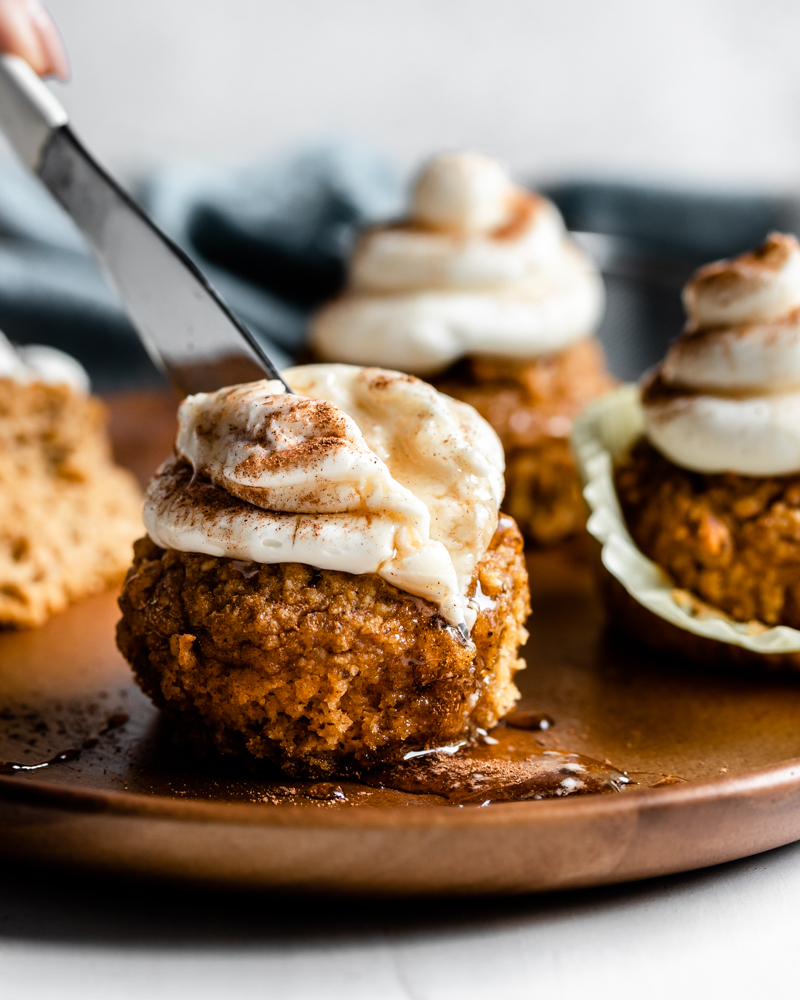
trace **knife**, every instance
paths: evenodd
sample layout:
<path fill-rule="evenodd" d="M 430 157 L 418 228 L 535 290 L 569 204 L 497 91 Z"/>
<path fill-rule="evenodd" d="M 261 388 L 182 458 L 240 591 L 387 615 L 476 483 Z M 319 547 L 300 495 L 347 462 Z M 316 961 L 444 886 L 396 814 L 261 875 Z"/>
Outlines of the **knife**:
<path fill-rule="evenodd" d="M 73 219 L 96 254 L 151 357 L 181 396 L 266 377 L 283 381 L 266 354 L 247 328 L 235 317 L 193 262 L 160 230 L 86 150 L 69 126 L 66 110 L 22 58 L 4 54 L 0 58 L 0 124 L 17 153 Z"/>

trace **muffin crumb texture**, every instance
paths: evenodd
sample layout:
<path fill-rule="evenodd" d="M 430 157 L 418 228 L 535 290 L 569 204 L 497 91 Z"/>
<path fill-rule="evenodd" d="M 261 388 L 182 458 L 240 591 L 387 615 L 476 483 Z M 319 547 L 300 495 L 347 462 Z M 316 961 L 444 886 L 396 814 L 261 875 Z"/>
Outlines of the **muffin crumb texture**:
<path fill-rule="evenodd" d="M 99 400 L 76 392 L 67 386 L 0 378 L 0 627 L 35 627 L 75 600 L 121 581 L 130 560 L 132 542 L 141 532 L 141 496 L 133 475 L 113 464 L 106 432 L 106 412 Z"/>
<path fill-rule="evenodd" d="M 585 507 L 569 442 L 573 420 L 588 403 L 613 388 L 614 382 L 606 370 L 602 349 L 596 338 L 589 337 L 558 353 L 527 361 L 477 357 L 467 358 L 433 383 L 439 390 L 470 404 L 492 425 L 502 441 L 506 456 L 506 494 L 504 507 L 518 523 L 524 535 L 542 547 L 558 543 L 582 529 L 586 519 Z"/>
<path fill-rule="evenodd" d="M 490 548 L 476 570 L 471 587 L 481 609 L 472 633 L 475 646 L 465 643 L 431 603 L 398 590 L 374 574 L 354 575 L 292 563 L 269 565 L 158 548 L 149 538 L 139 539 L 120 601 L 119 647 L 133 667 L 142 688 L 167 715 L 179 740 L 201 755 L 212 751 L 254 767 L 271 762 L 290 774 L 316 776 L 362 770 L 400 760 L 407 752 L 447 745 L 494 725 L 513 705 L 519 694 L 512 679 L 523 663 L 516 654 L 527 637 L 523 624 L 530 607 L 520 532 L 512 520 L 502 516 Z"/>
<path fill-rule="evenodd" d="M 639 549 L 666 571 L 673 582 L 738 621 L 756 620 L 771 626 L 784 625 L 800 629 L 800 475 L 776 477 L 751 477 L 732 474 L 701 474 L 682 469 L 665 458 L 643 439 L 615 469 L 616 489 L 629 530 Z"/>

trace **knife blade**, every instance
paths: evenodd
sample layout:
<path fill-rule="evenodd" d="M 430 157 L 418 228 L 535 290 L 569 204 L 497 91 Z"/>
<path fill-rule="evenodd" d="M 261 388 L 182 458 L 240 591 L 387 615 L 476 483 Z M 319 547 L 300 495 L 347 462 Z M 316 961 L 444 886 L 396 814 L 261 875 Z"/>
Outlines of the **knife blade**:
<path fill-rule="evenodd" d="M 18 154 L 73 219 L 95 253 L 155 364 L 164 372 L 180 396 L 267 377 L 283 381 L 259 343 L 230 310 L 188 256 L 165 235 L 87 151 L 69 126 L 67 112 L 27 64 L 17 56 L 0 55 L 0 124 Z"/>

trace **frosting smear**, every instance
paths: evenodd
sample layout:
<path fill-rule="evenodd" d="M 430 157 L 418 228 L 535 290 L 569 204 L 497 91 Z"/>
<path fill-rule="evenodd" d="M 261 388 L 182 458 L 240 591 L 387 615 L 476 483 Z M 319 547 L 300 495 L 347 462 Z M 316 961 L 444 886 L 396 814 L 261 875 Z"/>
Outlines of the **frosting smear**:
<path fill-rule="evenodd" d="M 493 429 L 469 406 L 445 396 L 414 377 L 388 371 L 340 365 L 308 365 L 287 370 L 283 375 L 297 395 L 286 394 L 280 382 L 264 380 L 188 397 L 181 405 L 175 457 L 159 470 L 147 494 L 144 517 L 150 538 L 162 547 L 265 563 L 296 562 L 358 574 L 375 572 L 400 589 L 433 602 L 449 624 L 471 628 L 477 614 L 466 595 L 475 567 L 485 554 L 495 530 L 504 487 L 502 447 Z"/>

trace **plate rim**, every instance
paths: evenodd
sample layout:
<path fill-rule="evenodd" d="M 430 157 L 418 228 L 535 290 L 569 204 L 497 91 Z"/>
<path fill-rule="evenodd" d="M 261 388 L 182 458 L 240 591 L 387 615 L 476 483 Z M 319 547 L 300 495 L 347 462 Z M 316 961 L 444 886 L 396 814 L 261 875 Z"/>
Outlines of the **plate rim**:
<path fill-rule="evenodd" d="M 587 794 L 533 801 L 492 803 L 490 810 L 474 804 L 460 808 L 451 804 L 418 809 L 407 805 L 317 809 L 301 806 L 276 806 L 265 803 L 210 801 L 105 789 L 100 790 L 0 775 L 0 808 L 5 803 L 51 808 L 64 813 L 99 814 L 136 819 L 243 826 L 278 827 L 381 829 L 388 827 L 413 829 L 443 827 L 510 826 L 567 821 L 590 816 L 611 818 L 661 808 L 677 809 L 720 800 L 734 800 L 773 790 L 800 789 L 800 757 L 733 774 L 678 783 L 662 788 L 644 788 L 616 794 Z"/>

